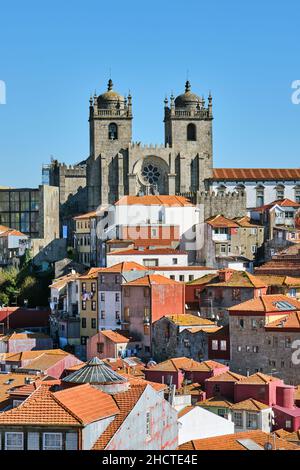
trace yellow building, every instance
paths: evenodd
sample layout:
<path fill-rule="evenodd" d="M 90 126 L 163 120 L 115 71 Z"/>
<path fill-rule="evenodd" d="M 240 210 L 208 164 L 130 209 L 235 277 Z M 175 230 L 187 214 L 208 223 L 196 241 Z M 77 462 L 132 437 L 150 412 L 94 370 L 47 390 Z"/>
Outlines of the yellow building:
<path fill-rule="evenodd" d="M 79 303 L 80 325 L 80 341 L 82 346 L 86 346 L 87 339 L 97 334 L 99 317 L 98 312 L 98 273 L 103 268 L 92 268 L 86 273 L 78 278 L 79 288 Z"/>
<path fill-rule="evenodd" d="M 96 248 L 93 242 L 93 234 L 96 229 L 96 212 L 94 211 L 75 217 L 74 219 L 75 223 L 74 246 L 76 253 L 78 262 L 83 264 L 87 266 L 94 266 L 94 258 L 96 254 Z"/>

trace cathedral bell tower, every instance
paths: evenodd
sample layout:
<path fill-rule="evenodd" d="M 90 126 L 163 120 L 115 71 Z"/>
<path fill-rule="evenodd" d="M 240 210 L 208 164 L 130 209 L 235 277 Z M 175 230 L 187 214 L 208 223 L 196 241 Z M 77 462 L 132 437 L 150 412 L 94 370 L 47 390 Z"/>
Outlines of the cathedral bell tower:
<path fill-rule="evenodd" d="M 94 210 L 100 205 L 106 204 L 114 202 L 125 194 L 126 190 L 128 167 L 128 147 L 132 137 L 132 98 L 130 94 L 126 97 L 113 90 L 113 83 L 111 79 L 108 82 L 107 91 L 97 96 L 96 92 L 90 99 L 89 114 L 90 136 L 90 156 L 87 163 L 88 195 L 88 205 L 89 210 Z"/>
<path fill-rule="evenodd" d="M 176 192 L 193 191 L 204 190 L 204 180 L 208 179 L 212 177 L 213 160 L 212 141 L 212 122 L 213 118 L 212 109 L 212 97 L 209 93 L 207 105 L 204 98 L 197 95 L 191 91 L 191 85 L 189 81 L 186 81 L 185 88 L 185 92 L 174 98 L 173 93 L 170 98 L 170 103 L 166 97 L 164 104 L 165 144 L 170 146 L 174 150 L 175 158 L 176 186 Z"/>

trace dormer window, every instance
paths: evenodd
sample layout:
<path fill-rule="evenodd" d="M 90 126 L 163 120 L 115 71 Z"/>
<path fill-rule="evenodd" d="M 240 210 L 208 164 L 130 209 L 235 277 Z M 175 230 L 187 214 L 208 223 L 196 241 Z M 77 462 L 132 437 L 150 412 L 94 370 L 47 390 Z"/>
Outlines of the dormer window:
<path fill-rule="evenodd" d="M 190 141 L 196 141 L 196 128 L 195 124 L 191 123 L 187 125 L 187 140 Z"/>
<path fill-rule="evenodd" d="M 118 138 L 118 127 L 115 123 L 111 123 L 110 125 L 109 123 L 108 134 L 109 140 L 117 140 Z"/>

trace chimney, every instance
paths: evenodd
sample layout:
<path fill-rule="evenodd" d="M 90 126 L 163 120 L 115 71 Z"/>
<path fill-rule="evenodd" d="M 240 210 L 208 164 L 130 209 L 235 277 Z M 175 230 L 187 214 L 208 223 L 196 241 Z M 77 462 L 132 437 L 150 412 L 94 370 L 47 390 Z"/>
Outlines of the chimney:
<path fill-rule="evenodd" d="M 219 270 L 219 278 L 220 282 L 225 282 L 229 281 L 229 280 L 233 274 L 233 271 L 228 269 L 222 269 L 224 270 Z"/>

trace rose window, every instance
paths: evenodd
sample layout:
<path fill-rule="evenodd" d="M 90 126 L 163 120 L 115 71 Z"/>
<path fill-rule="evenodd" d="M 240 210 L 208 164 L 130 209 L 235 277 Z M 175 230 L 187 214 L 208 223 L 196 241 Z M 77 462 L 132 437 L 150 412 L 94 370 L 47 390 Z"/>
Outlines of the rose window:
<path fill-rule="evenodd" d="M 157 167 L 151 164 L 149 164 L 143 168 L 142 175 L 147 182 L 151 184 L 157 183 L 159 179 L 160 175 L 160 173 Z"/>

